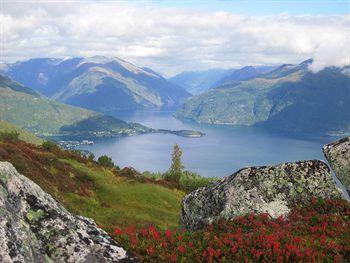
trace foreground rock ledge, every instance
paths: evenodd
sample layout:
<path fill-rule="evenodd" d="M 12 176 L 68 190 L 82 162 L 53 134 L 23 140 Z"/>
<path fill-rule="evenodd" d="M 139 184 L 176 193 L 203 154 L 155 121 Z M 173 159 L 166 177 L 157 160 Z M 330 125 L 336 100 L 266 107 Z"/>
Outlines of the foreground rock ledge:
<path fill-rule="evenodd" d="M 15 168 L 9 162 L 0 162 L 0 262 L 135 262 L 135 259 L 130 255 L 121 247 L 105 232 L 97 227 L 93 220 L 87 218 L 75 216 L 70 213 L 54 200 L 50 195 L 46 193 L 37 185 L 27 178 L 17 172 Z"/>
<path fill-rule="evenodd" d="M 340 140 L 331 143 L 324 146 L 323 149 L 324 154 L 335 173 L 337 177 L 345 187 L 348 193 L 350 194 L 350 137 L 347 137 Z"/>
<path fill-rule="evenodd" d="M 222 219 L 229 219 L 236 216 L 252 212 L 261 213 L 268 213 L 273 217 L 277 217 L 281 215 L 286 215 L 294 204 L 303 204 L 313 197 L 320 198 L 342 198 L 341 190 L 336 185 L 328 167 L 324 162 L 317 160 L 310 160 L 291 163 L 286 163 L 275 166 L 254 167 L 242 169 L 230 176 L 215 182 L 206 187 L 201 188 L 191 193 L 184 197 L 180 221 L 180 227 L 190 230 L 198 230 L 203 228 L 207 225 Z"/>

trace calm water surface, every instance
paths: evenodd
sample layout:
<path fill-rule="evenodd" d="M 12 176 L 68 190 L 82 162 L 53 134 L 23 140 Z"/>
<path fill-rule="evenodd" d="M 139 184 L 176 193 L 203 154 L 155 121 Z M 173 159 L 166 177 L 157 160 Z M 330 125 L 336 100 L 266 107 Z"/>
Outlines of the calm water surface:
<path fill-rule="evenodd" d="M 283 162 L 310 159 L 324 159 L 321 149 L 322 145 L 338 138 L 327 136 L 286 135 L 253 127 L 214 127 L 181 122 L 173 117 L 171 112 L 138 112 L 132 113 L 115 114 L 115 116 L 128 121 L 138 122 L 150 127 L 176 130 L 183 129 L 190 129 L 205 132 L 206 136 L 199 138 L 185 138 L 169 134 L 149 134 L 115 139 L 98 142 L 91 146 L 81 147 L 92 152 L 97 156 L 104 154 L 111 156 L 116 164 L 122 167 L 131 166 L 141 171 L 166 171 L 170 166 L 172 147 L 177 142 L 184 151 L 183 159 L 186 169 L 197 172 L 204 176 L 213 176 L 220 177 L 232 174 L 236 170 L 249 166 L 276 164 Z"/>

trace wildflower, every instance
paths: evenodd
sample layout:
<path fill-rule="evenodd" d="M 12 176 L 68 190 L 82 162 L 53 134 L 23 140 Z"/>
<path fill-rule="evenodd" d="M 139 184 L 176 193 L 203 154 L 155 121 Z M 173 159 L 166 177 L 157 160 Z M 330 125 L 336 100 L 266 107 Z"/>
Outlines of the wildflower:
<path fill-rule="evenodd" d="M 149 233 L 147 229 L 143 228 L 142 230 L 141 228 L 141 234 L 142 236 L 147 237 Z"/>
<path fill-rule="evenodd" d="M 137 237 L 136 236 L 132 236 L 131 238 L 130 236 L 130 242 L 132 247 L 135 247 L 137 245 L 138 241 Z"/>
<path fill-rule="evenodd" d="M 116 227 L 114 231 L 114 232 L 116 235 L 120 235 L 124 233 L 123 232 L 120 228 Z"/>
<path fill-rule="evenodd" d="M 172 234 L 171 230 L 167 230 L 165 231 L 165 235 L 169 240 L 172 236 Z"/>
<path fill-rule="evenodd" d="M 156 229 L 152 224 L 149 228 L 149 231 L 152 232 L 156 231 Z"/>
<path fill-rule="evenodd" d="M 149 246 L 147 249 L 147 254 L 150 256 L 154 255 L 155 251 L 155 248 L 153 246 Z"/>
<path fill-rule="evenodd" d="M 182 254 L 184 254 L 186 252 L 186 248 L 185 247 L 181 245 L 181 246 L 178 247 L 178 251 Z"/>

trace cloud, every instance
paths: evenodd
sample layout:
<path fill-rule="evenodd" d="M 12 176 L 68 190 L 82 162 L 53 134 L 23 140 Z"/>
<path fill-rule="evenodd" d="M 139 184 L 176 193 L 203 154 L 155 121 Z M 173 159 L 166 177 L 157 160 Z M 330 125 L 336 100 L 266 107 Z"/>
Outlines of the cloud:
<path fill-rule="evenodd" d="M 341 66 L 349 64 L 350 44 L 350 15 L 294 16 L 286 14 L 263 16 L 247 16 L 223 12 L 210 12 L 198 9 L 189 9 L 169 8 L 149 5 L 137 6 L 122 2 L 70 1 L 48 1 L 27 2 L 5 1 L 1 15 L 2 27 L 2 60 L 9 62 L 36 57 L 90 56 L 95 55 L 117 56 L 141 66 L 146 66 L 170 75 L 183 70 L 199 70 L 214 67 L 228 68 L 249 65 L 296 63 L 313 56 L 314 62 L 311 68 L 316 71 L 330 65 Z"/>

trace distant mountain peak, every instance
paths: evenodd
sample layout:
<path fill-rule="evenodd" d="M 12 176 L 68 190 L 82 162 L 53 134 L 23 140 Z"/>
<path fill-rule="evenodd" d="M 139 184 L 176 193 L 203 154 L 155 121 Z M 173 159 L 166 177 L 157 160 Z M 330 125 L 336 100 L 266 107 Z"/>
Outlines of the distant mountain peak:
<path fill-rule="evenodd" d="M 312 64 L 314 60 L 312 59 L 314 58 L 310 58 L 300 63 L 299 65 L 308 65 Z"/>
<path fill-rule="evenodd" d="M 88 63 L 95 64 L 100 64 L 105 65 L 111 63 L 116 63 L 123 67 L 125 69 L 133 73 L 134 74 L 142 74 L 157 78 L 161 78 L 160 74 L 158 74 L 150 70 L 146 70 L 118 57 L 109 57 L 103 56 L 97 55 L 99 56 L 86 57 L 82 58 L 81 62 L 76 66 L 77 68 L 83 65 Z"/>
<path fill-rule="evenodd" d="M 3 72 L 15 80 L 53 99 L 73 105 L 82 107 L 106 113 L 122 110 L 159 109 L 174 109 L 191 95 L 180 87 L 168 81 L 159 74 L 150 69 L 140 67 L 117 57 L 93 56 L 91 57 L 74 57 L 62 59 L 35 59 L 9 64 L 8 69 Z"/>

